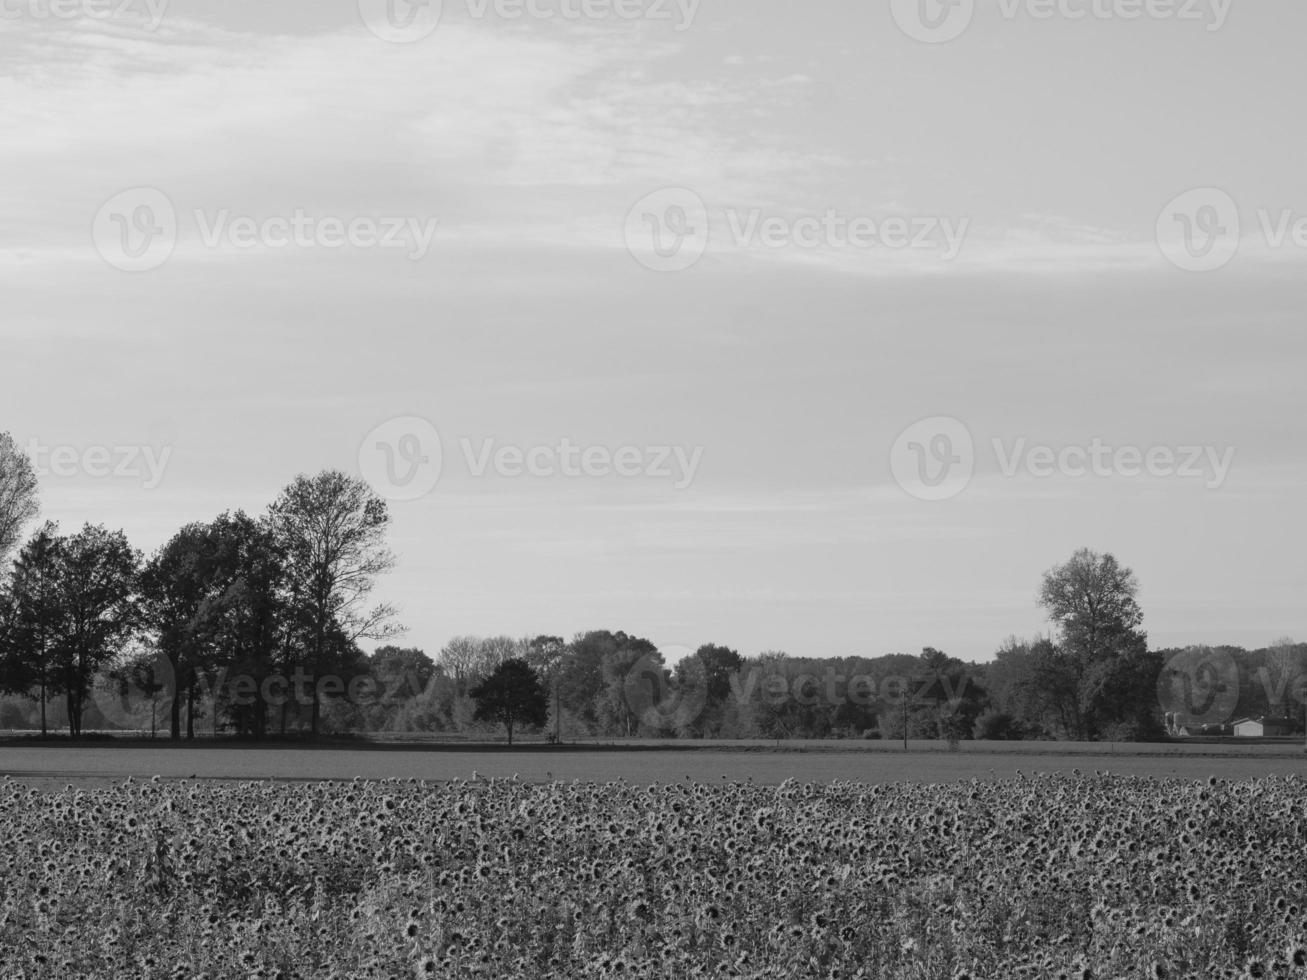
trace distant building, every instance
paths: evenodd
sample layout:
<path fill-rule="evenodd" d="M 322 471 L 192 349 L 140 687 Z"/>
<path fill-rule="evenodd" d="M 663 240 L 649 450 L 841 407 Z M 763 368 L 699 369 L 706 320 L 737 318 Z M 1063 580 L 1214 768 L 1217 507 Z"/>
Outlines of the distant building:
<path fill-rule="evenodd" d="M 1273 737 L 1290 735 L 1293 731 L 1293 722 L 1288 719 L 1263 717 L 1255 719 L 1250 718 L 1240 719 L 1234 722 L 1233 728 L 1235 737 Z"/>

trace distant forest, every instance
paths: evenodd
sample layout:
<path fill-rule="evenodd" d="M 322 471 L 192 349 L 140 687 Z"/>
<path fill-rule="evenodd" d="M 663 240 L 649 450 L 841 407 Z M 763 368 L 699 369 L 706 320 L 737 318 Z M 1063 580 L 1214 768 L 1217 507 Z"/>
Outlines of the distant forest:
<path fill-rule="evenodd" d="M 535 730 L 565 740 L 626 737 L 752 739 L 903 738 L 905 724 L 909 739 L 1053 739 L 1121 741 L 1155 740 L 1167 735 L 1156 686 L 1164 663 L 1193 649 L 1150 650 L 1140 658 L 1137 684 L 1128 684 L 1118 697 L 1087 698 L 1051 640 L 1006 643 L 991 663 L 961 662 L 928 647 L 921 655 L 891 654 L 877 657 L 807 658 L 772 652 L 746 658 L 726 647 L 710 644 L 656 679 L 661 657 L 647 640 L 605 630 L 581 634 L 567 644 L 556 674 L 537 667 L 548 695 L 548 721 Z M 503 729 L 497 724 L 475 720 L 476 704 L 470 693 L 499 657 L 534 653 L 529 640 L 461 637 L 433 659 L 417 648 L 387 646 L 353 659 L 355 692 L 324 699 L 319 724 L 322 733 L 441 733 L 493 738 Z M 1307 674 L 1307 644 L 1283 644 L 1255 650 L 1226 646 L 1211 651 L 1231 657 L 1239 672 L 1238 701 L 1229 718 L 1286 717 L 1295 732 L 1303 732 L 1303 688 Z M 280 684 L 261 713 L 272 720 L 260 730 L 250 720 L 257 714 L 232 695 L 233 684 L 200 683 L 190 711 L 181 698 L 179 736 L 214 734 L 215 689 L 217 733 L 309 733 L 312 705 L 296 699 L 289 679 L 282 694 Z M 126 698 L 115 676 L 100 681 L 108 688 L 88 703 L 81 723 L 87 730 L 169 731 L 171 693 L 137 688 Z M 0 695 L 0 730 L 39 730 L 41 725 L 37 692 Z M 61 697 L 47 703 L 48 727 L 67 729 L 67 710 Z M 480 650 L 484 659 L 459 663 L 468 650 Z M 704 684 L 704 696 L 684 694 L 691 683 Z M 1211 733 L 1229 734 L 1228 720 Z"/>

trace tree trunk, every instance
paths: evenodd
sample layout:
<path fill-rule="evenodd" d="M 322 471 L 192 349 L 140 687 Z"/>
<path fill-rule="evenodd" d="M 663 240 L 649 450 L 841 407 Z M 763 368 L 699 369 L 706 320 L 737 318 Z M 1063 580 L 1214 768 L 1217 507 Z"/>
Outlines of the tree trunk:
<path fill-rule="evenodd" d="M 319 714 L 318 678 L 322 668 L 322 660 L 325 643 L 325 623 L 327 615 L 327 596 L 319 599 L 315 625 L 312 671 L 312 679 L 310 736 L 314 739 L 318 737 Z"/>
<path fill-rule="evenodd" d="M 78 654 L 72 666 L 71 676 L 66 685 L 66 703 L 70 736 L 74 738 L 80 737 L 80 712 L 77 702 L 77 691 L 81 681 L 83 658 Z"/>
<path fill-rule="evenodd" d="M 181 736 L 181 699 L 174 683 L 174 689 L 169 708 L 170 726 L 170 738 L 174 740 L 179 740 Z M 174 677 L 176 677 L 176 673 L 174 668 Z"/>

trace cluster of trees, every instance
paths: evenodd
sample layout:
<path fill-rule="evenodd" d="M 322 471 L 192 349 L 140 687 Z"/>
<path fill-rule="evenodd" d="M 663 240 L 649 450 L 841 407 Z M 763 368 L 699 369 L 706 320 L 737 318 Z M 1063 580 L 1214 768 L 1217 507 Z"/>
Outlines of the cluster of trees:
<path fill-rule="evenodd" d="M 0 582 L 0 690 L 35 702 L 42 732 L 47 731 L 53 707 L 74 737 L 88 727 L 135 727 L 145 709 L 153 720 L 161 708 L 172 736 L 194 735 L 196 721 L 207 713 L 213 725 L 258 735 L 293 725 L 318 733 L 325 703 L 341 693 L 315 682 L 325 676 L 351 676 L 368 670 L 359 640 L 388 638 L 398 630 L 390 606 L 368 604 L 377 578 L 394 564 L 384 540 L 390 518 L 386 506 L 361 480 L 330 471 L 293 481 L 261 517 L 232 512 L 184 527 L 148 559 L 131 546 L 123 532 L 90 525 L 67 535 L 48 521 L 19 547 L 10 571 Z M 20 543 L 17 530 L 36 513 L 36 485 L 26 458 L 5 440 L 0 451 L 0 561 Z M 292 676 L 308 679 L 301 698 L 263 696 Z M 16 706 L 11 699 L 4 709 L 12 721 Z M 223 683 L 238 675 L 244 687 Z"/>
<path fill-rule="evenodd" d="M 467 732 L 482 721 L 468 680 L 488 678 L 499 664 L 513 658 L 536 670 L 541 687 L 552 693 L 545 723 L 566 736 L 610 736 L 758 738 L 898 737 L 947 739 L 990 738 L 1147 739 L 1163 734 L 1157 684 L 1166 657 L 1147 648 L 1135 576 L 1112 556 L 1085 550 L 1044 574 L 1037 597 L 1055 627 L 1053 635 L 1030 642 L 1009 641 L 990 664 L 965 663 L 929 646 L 918 656 L 897 654 L 873 658 L 808 659 L 771 651 L 748 659 L 726 646 L 707 644 L 669 670 L 653 642 L 621 632 L 598 631 L 578 635 L 568 644 L 553 636 L 520 641 L 461 638 L 440 653 L 421 701 L 428 709 L 419 716 L 399 709 L 392 716 L 394 725 Z"/>

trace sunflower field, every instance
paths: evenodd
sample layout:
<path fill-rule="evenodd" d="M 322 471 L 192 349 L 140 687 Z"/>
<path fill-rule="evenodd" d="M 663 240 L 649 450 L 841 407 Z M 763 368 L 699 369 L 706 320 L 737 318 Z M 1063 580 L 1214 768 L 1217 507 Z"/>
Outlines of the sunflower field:
<path fill-rule="evenodd" d="M 100 788 L 39 789 L 10 779 L 0 784 L 0 821 L 7 843 L 0 861 L 0 978 L 62 978 L 763 977 L 883 978 L 1238 977 L 1307 976 L 1307 784 L 1295 778 L 1192 782 L 1089 773 L 932 785 L 676 783 L 375 782 L 233 783 L 153 780 Z"/>

